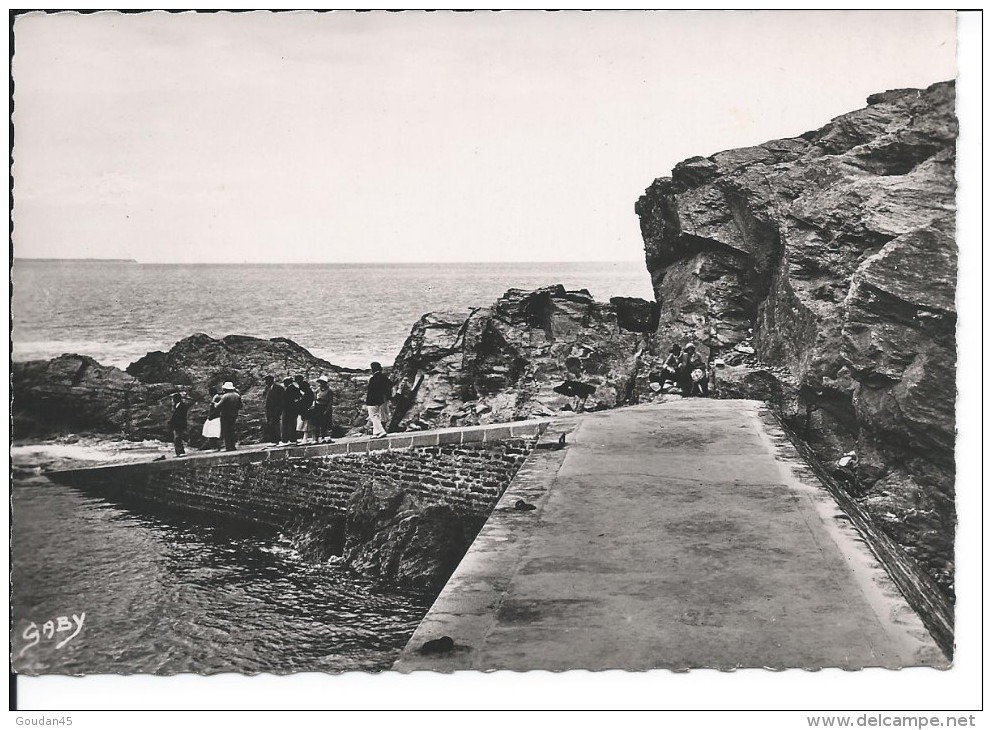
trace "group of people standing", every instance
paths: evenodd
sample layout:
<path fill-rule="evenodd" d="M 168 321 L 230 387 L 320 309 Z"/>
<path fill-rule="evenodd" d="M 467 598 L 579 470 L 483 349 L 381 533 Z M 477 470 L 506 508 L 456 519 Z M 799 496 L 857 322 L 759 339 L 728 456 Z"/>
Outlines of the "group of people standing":
<path fill-rule="evenodd" d="M 265 407 L 264 441 L 278 445 L 330 442 L 333 419 L 333 394 L 326 376 L 318 376 L 316 389 L 301 375 L 283 378 L 280 384 L 273 375 L 266 375 L 262 397 Z M 221 388 L 211 387 L 208 414 L 202 432 L 208 448 L 222 448 L 232 452 L 236 447 L 236 421 L 242 405 L 242 399 L 234 384 L 228 380 Z M 708 367 L 691 342 L 683 347 L 674 343 L 664 363 L 660 378 L 662 388 L 669 381 L 677 385 L 684 397 L 708 396 Z M 388 404 L 392 397 L 392 385 L 379 362 L 371 362 L 372 374 L 367 387 L 365 404 L 373 438 L 386 437 L 389 420 Z M 169 425 L 177 456 L 184 456 L 189 406 L 182 393 L 174 393 Z M 565 393 L 561 388 L 584 384 L 567 382 L 554 390 Z M 570 391 L 568 395 L 581 395 Z"/>
<path fill-rule="evenodd" d="M 695 344 L 688 343 L 683 347 L 676 343 L 672 345 L 670 352 L 662 368 L 661 382 L 662 388 L 669 381 L 677 385 L 684 397 L 699 396 L 703 397 L 708 396 L 708 370 L 707 365 L 696 351 Z"/>
<path fill-rule="evenodd" d="M 302 375 L 286 377 L 279 384 L 272 375 L 267 375 L 262 397 L 265 403 L 266 421 L 264 429 L 264 441 L 282 445 L 299 442 L 308 443 L 329 442 L 333 417 L 333 397 L 328 378 L 322 375 L 318 377 L 316 391 Z"/>
<path fill-rule="evenodd" d="M 301 375 L 286 377 L 279 383 L 273 375 L 266 375 L 262 395 L 265 407 L 264 441 L 278 445 L 298 443 L 330 443 L 333 418 L 333 394 L 326 376 L 318 376 L 316 389 Z M 236 422 L 243 402 L 233 382 L 227 381 L 219 389 L 212 386 L 209 390 L 210 403 L 202 432 L 207 450 L 212 449 L 232 451 L 236 449 Z M 392 396 L 392 384 L 386 376 L 380 363 L 374 361 L 371 365 L 372 374 L 367 387 L 365 404 L 373 438 L 385 438 L 389 421 L 388 404 Z M 185 456 L 184 444 L 187 440 L 189 403 L 182 392 L 172 395 L 172 408 L 168 425 L 177 456 Z"/>
<path fill-rule="evenodd" d="M 236 437 L 235 424 L 242 405 L 241 397 L 233 383 L 229 381 L 224 383 L 219 393 L 217 387 L 211 387 L 209 391 L 210 399 L 207 418 L 201 434 L 207 439 L 208 448 L 222 441 L 227 452 L 235 450 Z M 185 455 L 184 443 L 187 439 L 189 403 L 181 392 L 172 394 L 172 409 L 169 425 L 177 458 Z"/>

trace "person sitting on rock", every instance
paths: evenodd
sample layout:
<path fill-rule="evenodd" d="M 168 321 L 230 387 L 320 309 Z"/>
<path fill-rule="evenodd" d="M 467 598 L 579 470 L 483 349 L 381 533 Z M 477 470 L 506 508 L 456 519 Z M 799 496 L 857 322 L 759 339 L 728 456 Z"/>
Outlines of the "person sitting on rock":
<path fill-rule="evenodd" d="M 688 397 L 692 396 L 693 386 L 692 374 L 693 370 L 692 364 L 695 356 L 695 346 L 692 342 L 684 344 L 679 359 L 679 364 L 677 370 L 677 381 L 682 397 Z"/>
<path fill-rule="evenodd" d="M 670 352 L 663 365 L 662 370 L 660 384 L 663 391 L 665 386 L 669 382 L 678 386 L 678 374 L 680 366 L 681 347 L 677 342 L 671 346 Z"/>
<path fill-rule="evenodd" d="M 186 439 L 188 427 L 188 415 L 189 405 L 183 398 L 182 394 L 177 392 L 172 395 L 172 410 L 168 424 L 171 434 L 177 458 L 185 455 L 184 442 Z"/>
<path fill-rule="evenodd" d="M 235 428 L 236 420 L 242 405 L 241 397 L 233 383 L 229 381 L 222 386 L 223 393 L 217 407 L 220 416 L 221 424 L 221 435 L 226 451 L 235 451 L 236 435 Z"/>
<path fill-rule="evenodd" d="M 388 422 L 388 402 L 392 394 L 392 382 L 383 374 L 381 364 L 377 362 L 371 362 L 372 375 L 368 384 L 365 403 L 368 414 L 368 419 L 371 423 L 373 429 L 372 438 L 381 438 L 387 436 L 388 432 L 382 422 Z"/>
<path fill-rule="evenodd" d="M 683 397 L 700 396 L 708 396 L 707 366 L 700 355 L 696 353 L 694 344 L 689 343 L 684 347 L 680 360 L 679 384 Z"/>

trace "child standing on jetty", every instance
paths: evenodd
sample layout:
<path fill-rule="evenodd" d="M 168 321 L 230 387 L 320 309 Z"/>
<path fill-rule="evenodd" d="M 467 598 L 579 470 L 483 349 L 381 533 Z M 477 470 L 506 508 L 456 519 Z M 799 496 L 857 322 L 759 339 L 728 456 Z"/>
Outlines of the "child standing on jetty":
<path fill-rule="evenodd" d="M 382 373 L 382 365 L 377 362 L 371 362 L 372 376 L 369 380 L 365 404 L 368 412 L 368 418 L 373 428 L 372 438 L 384 438 L 388 433 L 383 424 L 384 420 L 388 421 L 388 414 L 387 403 L 392 394 L 392 385 L 388 378 Z"/>

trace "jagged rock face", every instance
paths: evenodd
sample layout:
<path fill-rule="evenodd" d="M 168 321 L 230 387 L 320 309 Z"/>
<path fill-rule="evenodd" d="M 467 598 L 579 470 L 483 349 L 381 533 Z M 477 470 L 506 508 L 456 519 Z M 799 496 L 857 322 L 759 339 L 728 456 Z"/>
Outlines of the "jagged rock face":
<path fill-rule="evenodd" d="M 428 504 L 400 488 L 389 486 L 376 486 L 368 481 L 357 489 L 350 498 L 345 523 L 344 558 L 349 567 L 366 576 L 380 582 L 407 587 L 436 595 L 450 577 L 486 519 L 485 515 L 456 510 L 446 505 Z"/>
<path fill-rule="evenodd" d="M 440 426 L 508 421 L 550 414 L 570 405 L 570 399 L 552 390 L 566 380 L 579 380 L 595 386 L 595 393 L 587 399 L 586 409 L 608 408 L 631 401 L 635 375 L 646 367 L 652 330 L 657 324 L 657 309 L 652 302 L 617 297 L 608 304 L 598 303 L 585 291 L 566 291 L 561 285 L 530 291 L 511 289 L 490 308 L 424 315 L 414 326 L 392 369 L 392 379 L 398 385 L 394 426 Z"/>
<path fill-rule="evenodd" d="M 180 389 L 192 401 L 188 419 L 190 440 L 195 446 L 203 442 L 199 432 L 207 415 L 210 388 L 231 380 L 242 394 L 243 408 L 237 422 L 240 442 L 262 441 L 266 407 L 262 398 L 265 376 L 303 375 L 312 383 L 320 373 L 328 376 L 334 396 L 334 424 L 345 429 L 365 423 L 363 403 L 369 373 L 335 366 L 314 356 L 294 342 L 284 339 L 267 340 L 243 336 L 229 336 L 219 340 L 200 333 L 180 341 L 166 353 L 153 351 L 129 366 L 126 372 L 99 364 L 90 357 L 67 354 L 51 360 L 13 363 L 13 412 L 15 436 L 19 438 L 74 432 L 122 434 L 131 439 L 169 439 L 167 424 L 171 409 L 170 395 Z"/>
<path fill-rule="evenodd" d="M 821 129 L 798 137 L 686 160 L 675 167 L 670 178 L 658 178 L 636 205 L 645 243 L 646 261 L 660 307 L 659 340 L 695 339 L 720 359 L 751 336 L 760 361 L 788 369 L 781 381 L 801 396 L 792 402 L 798 415 L 811 406 L 812 444 L 828 463 L 850 448 L 858 454 L 855 485 L 870 510 L 881 503 L 893 535 L 906 544 L 918 543 L 919 533 L 902 534 L 897 526 L 915 521 L 926 526 L 913 529 L 940 533 L 946 542 L 922 558 L 932 575 L 950 592 L 947 565 L 953 536 L 955 311 L 954 171 L 956 126 L 953 81 L 918 90 L 898 90 L 870 96 L 868 107 L 839 117 Z M 768 390 L 767 378 L 760 378 L 759 387 Z"/>
<path fill-rule="evenodd" d="M 261 399 L 265 376 L 271 374 L 280 381 L 283 377 L 301 375 L 313 384 L 319 375 L 327 375 L 334 397 L 334 423 L 347 428 L 362 424 L 366 418 L 362 409 L 369 372 L 340 367 L 316 357 L 303 347 L 286 338 L 262 339 L 239 335 L 230 335 L 218 340 L 200 333 L 181 340 L 167 352 L 152 352 L 128 366 L 127 372 L 145 383 L 166 382 L 180 384 L 198 400 L 205 398 L 210 386 L 219 386 L 230 379 L 242 394 L 245 409 L 243 419 L 252 432 L 259 430 L 264 419 L 264 404 Z"/>
<path fill-rule="evenodd" d="M 146 436 L 163 437 L 171 408 L 170 396 L 175 387 L 165 384 L 147 385 L 117 368 L 104 366 L 89 357 L 67 354 L 50 360 L 13 363 L 12 371 L 12 427 L 14 437 L 19 438 L 85 431 L 119 434 L 139 438 Z"/>

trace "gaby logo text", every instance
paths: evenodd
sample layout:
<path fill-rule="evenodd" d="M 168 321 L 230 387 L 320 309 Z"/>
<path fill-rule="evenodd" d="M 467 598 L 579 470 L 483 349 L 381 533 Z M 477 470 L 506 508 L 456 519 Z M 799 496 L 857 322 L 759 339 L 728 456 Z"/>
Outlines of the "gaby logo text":
<path fill-rule="evenodd" d="M 71 619 L 66 616 L 59 616 L 55 619 L 47 621 L 39 627 L 35 622 L 31 622 L 24 630 L 22 636 L 28 643 L 19 651 L 19 656 L 23 656 L 26 651 L 39 644 L 43 639 L 47 641 L 56 641 L 55 648 L 60 649 L 79 634 L 82 630 L 86 615 L 84 611 L 80 615 L 72 614 Z"/>

